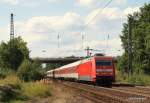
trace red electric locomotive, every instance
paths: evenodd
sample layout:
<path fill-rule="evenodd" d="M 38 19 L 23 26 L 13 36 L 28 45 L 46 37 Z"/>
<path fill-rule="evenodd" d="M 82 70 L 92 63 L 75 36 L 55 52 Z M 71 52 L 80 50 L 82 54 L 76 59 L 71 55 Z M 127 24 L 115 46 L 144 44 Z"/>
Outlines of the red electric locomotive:
<path fill-rule="evenodd" d="M 103 85 L 110 85 L 114 80 L 115 82 L 115 61 L 113 57 L 101 56 L 94 56 L 92 57 L 75 62 L 61 67 L 57 68 L 53 70 L 47 71 L 47 77 L 50 77 L 64 79 L 68 79 L 80 81 L 84 81 L 98 84 Z"/>

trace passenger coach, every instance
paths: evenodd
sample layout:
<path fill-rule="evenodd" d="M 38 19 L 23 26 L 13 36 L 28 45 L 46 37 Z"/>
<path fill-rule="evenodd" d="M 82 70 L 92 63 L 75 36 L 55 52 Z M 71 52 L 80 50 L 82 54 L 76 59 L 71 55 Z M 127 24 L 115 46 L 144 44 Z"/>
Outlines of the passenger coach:
<path fill-rule="evenodd" d="M 47 71 L 47 77 L 62 79 L 75 80 L 80 81 L 84 81 L 94 83 L 101 84 L 99 85 L 107 84 L 111 84 L 114 80 L 115 82 L 115 61 L 113 57 L 101 56 L 94 56 L 87 59 L 84 59 L 70 64 L 57 68 L 53 70 Z"/>

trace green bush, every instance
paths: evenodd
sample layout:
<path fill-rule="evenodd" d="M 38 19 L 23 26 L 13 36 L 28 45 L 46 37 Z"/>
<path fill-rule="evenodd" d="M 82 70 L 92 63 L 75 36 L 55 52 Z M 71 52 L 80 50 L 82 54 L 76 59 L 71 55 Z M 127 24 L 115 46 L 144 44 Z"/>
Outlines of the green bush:
<path fill-rule="evenodd" d="M 18 70 L 18 73 L 17 73 L 20 78 L 25 81 L 32 81 L 33 79 L 33 81 L 42 79 L 44 76 L 44 72 L 42 70 L 41 64 L 36 62 L 33 63 L 28 60 L 24 60 L 24 61 L 21 65 Z"/>

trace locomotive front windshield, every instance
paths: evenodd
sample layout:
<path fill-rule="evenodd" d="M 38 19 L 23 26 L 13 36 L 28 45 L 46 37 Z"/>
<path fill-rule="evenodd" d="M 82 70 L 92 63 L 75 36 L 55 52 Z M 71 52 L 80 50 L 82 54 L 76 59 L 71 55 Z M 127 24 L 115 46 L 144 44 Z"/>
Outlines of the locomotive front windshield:
<path fill-rule="evenodd" d="M 112 66 L 112 61 L 108 60 L 97 60 L 96 62 L 96 66 Z"/>

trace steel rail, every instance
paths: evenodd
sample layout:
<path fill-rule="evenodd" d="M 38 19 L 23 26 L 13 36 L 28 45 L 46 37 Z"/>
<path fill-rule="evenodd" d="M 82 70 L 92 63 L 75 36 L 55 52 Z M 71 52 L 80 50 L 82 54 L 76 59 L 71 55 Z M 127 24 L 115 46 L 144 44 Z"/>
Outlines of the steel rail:
<path fill-rule="evenodd" d="M 95 86 L 85 84 L 72 82 L 67 82 L 66 86 L 67 85 L 70 85 L 75 87 L 76 88 L 85 90 L 86 92 L 90 92 L 92 94 L 99 95 L 99 96 L 104 98 L 102 99 L 106 98 L 107 96 L 107 99 L 111 99 L 111 102 L 114 102 L 115 100 L 115 103 L 143 103 L 141 102 L 146 103 L 150 103 L 150 96 L 148 95 L 137 93 L 129 91 L 125 91 L 111 88 L 107 88 L 103 87 Z M 101 99 L 103 98 L 100 98 L 97 96 L 100 100 Z M 107 102 L 109 101 L 104 100 Z"/>
<path fill-rule="evenodd" d="M 103 103 L 132 103 L 130 101 L 122 99 L 123 98 L 116 97 L 107 93 L 103 92 L 100 92 L 96 90 L 93 90 L 91 87 L 90 89 L 84 86 L 80 83 L 68 82 L 65 81 L 64 83 L 64 81 L 60 83 L 64 84 L 62 85 L 68 86 L 75 89 L 82 90 L 82 93 L 84 90 L 84 93 L 83 94 L 87 96 L 87 93 L 90 93 L 88 95 L 92 96 L 91 97 L 95 96 L 95 100 L 97 101 L 97 103 L 105 102 Z"/>

